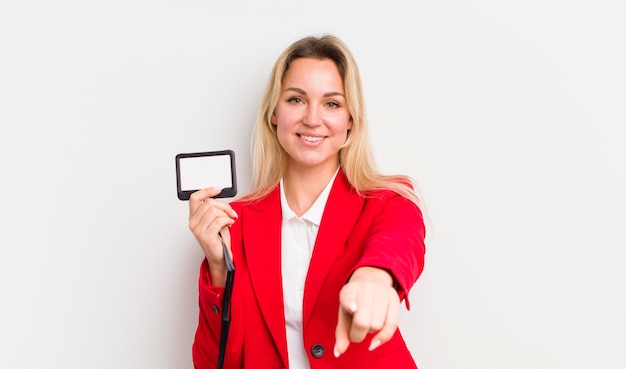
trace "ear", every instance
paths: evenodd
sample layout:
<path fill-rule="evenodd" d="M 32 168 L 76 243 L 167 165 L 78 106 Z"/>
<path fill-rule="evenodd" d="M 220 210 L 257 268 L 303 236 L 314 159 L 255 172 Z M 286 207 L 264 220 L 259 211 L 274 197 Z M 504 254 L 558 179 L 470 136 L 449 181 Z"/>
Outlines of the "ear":
<path fill-rule="evenodd" d="M 271 122 L 273 125 L 277 125 L 276 115 L 275 112 L 273 112 L 271 118 Z"/>

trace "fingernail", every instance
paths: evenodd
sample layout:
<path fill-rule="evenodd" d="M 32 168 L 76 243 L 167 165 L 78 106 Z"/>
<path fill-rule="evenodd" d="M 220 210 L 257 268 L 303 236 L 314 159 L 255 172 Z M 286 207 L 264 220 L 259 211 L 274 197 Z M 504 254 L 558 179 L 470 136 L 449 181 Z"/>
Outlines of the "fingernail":
<path fill-rule="evenodd" d="M 379 347 L 381 343 L 381 341 L 379 340 L 373 340 L 370 345 L 368 350 L 371 351 L 372 351 Z"/>
<path fill-rule="evenodd" d="M 212 187 L 212 189 L 216 191 L 220 191 L 220 193 L 223 189 L 223 187 Z"/>
<path fill-rule="evenodd" d="M 238 215 L 233 209 L 232 212 L 236 219 L 237 217 L 238 219 Z"/>
<path fill-rule="evenodd" d="M 337 358 L 340 356 L 340 355 L 336 348 L 336 346 L 333 351 L 333 353 L 336 359 Z"/>
<path fill-rule="evenodd" d="M 349 304 L 348 302 L 348 307 L 351 312 L 356 312 L 357 308 L 357 306 L 356 302 L 350 302 Z"/>

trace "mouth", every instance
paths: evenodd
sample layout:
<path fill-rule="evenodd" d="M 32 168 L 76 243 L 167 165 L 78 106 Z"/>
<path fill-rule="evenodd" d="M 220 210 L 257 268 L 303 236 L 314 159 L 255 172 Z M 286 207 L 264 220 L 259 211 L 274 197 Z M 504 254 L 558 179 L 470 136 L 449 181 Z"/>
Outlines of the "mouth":
<path fill-rule="evenodd" d="M 297 134 L 298 137 L 308 142 L 314 143 L 322 140 L 326 137 L 322 136 L 312 136 L 301 134 Z"/>

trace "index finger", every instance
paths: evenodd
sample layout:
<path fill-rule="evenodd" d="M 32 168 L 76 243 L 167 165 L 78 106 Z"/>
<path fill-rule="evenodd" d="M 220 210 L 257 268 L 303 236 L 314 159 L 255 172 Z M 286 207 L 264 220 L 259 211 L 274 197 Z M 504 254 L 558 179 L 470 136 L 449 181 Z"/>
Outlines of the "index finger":
<path fill-rule="evenodd" d="M 349 335 L 351 324 L 351 315 L 344 308 L 340 306 L 339 311 L 338 321 L 336 329 L 335 336 L 334 356 L 338 357 L 346 351 L 350 344 L 350 340 Z"/>
<path fill-rule="evenodd" d="M 190 196 L 189 201 L 191 202 L 195 202 L 200 201 L 200 202 L 213 197 L 219 194 L 223 189 L 224 188 L 216 187 L 209 187 L 207 188 L 201 189 L 192 193 Z"/>
<path fill-rule="evenodd" d="M 335 334 L 335 340 L 334 353 L 335 357 L 338 357 L 346 351 L 349 346 L 351 341 L 350 334 L 353 322 L 352 320 L 354 314 L 357 310 L 357 291 L 346 286 L 340 291 L 340 300 L 338 316 L 338 321 Z"/>
<path fill-rule="evenodd" d="M 210 187 L 203 189 L 199 190 L 191 194 L 189 199 L 190 215 L 191 216 L 195 214 L 198 208 L 206 202 L 213 199 L 213 197 L 219 194 L 222 190 L 222 188 L 216 187 Z M 225 202 L 221 201 L 216 201 L 211 204 L 229 214 L 232 217 L 237 218 L 238 216 L 231 206 Z"/>

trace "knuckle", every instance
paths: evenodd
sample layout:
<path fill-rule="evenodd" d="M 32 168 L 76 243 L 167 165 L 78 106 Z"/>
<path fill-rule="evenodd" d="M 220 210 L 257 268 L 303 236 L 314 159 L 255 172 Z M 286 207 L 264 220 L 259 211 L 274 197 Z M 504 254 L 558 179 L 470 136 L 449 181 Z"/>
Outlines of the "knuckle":
<path fill-rule="evenodd" d="M 387 321 L 385 325 L 382 327 L 381 331 L 384 335 L 385 334 L 390 337 L 394 335 L 397 329 L 397 321 Z"/>
<path fill-rule="evenodd" d="M 342 301 L 346 301 L 352 298 L 353 298 L 354 294 L 352 288 L 352 286 L 348 283 L 341 288 L 339 296 L 341 302 Z"/>
<path fill-rule="evenodd" d="M 202 193 L 202 191 L 194 191 L 190 196 L 190 200 L 195 201 L 201 201 L 199 200 Z"/>
<path fill-rule="evenodd" d="M 392 288 L 388 290 L 389 297 L 391 301 L 394 305 L 400 305 L 400 299 L 398 293 L 395 289 Z"/>
<path fill-rule="evenodd" d="M 395 332 L 395 328 L 388 327 L 384 327 L 378 334 L 378 336 L 381 340 L 382 341 L 386 341 L 390 340 Z"/>
<path fill-rule="evenodd" d="M 353 319 L 352 325 L 354 329 L 361 331 L 368 331 L 370 327 L 370 324 L 365 319 L 360 316 L 354 316 Z"/>
<path fill-rule="evenodd" d="M 351 331 L 350 334 L 350 341 L 357 343 L 361 342 L 364 340 L 366 336 L 365 332 L 355 331 Z"/>
<path fill-rule="evenodd" d="M 375 332 L 380 330 L 383 329 L 384 325 L 384 322 L 381 320 L 373 320 L 370 327 L 370 332 Z"/>

